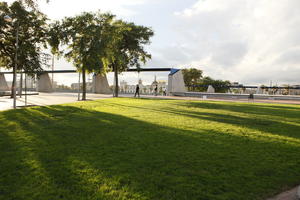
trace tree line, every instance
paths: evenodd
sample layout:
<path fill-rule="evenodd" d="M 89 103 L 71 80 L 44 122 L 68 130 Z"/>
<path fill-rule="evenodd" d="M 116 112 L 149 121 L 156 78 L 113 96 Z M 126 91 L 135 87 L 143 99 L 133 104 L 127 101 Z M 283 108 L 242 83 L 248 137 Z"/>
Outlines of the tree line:
<path fill-rule="evenodd" d="M 118 19 L 114 14 L 97 12 L 91 13 L 85 12 L 79 15 L 72 17 L 67 17 L 61 20 L 50 23 L 46 15 L 37 9 L 35 5 L 35 1 L 28 0 L 26 1 L 16 1 L 11 4 L 4 2 L 0 2 L 0 66 L 9 69 L 14 69 L 19 72 L 23 72 L 29 75 L 33 75 L 43 71 L 41 55 L 43 50 L 47 48 L 51 49 L 52 54 L 59 57 L 63 57 L 73 64 L 82 75 L 83 85 L 83 91 L 82 100 L 86 100 L 86 73 L 105 74 L 109 72 L 114 72 L 115 85 L 114 92 L 114 96 L 118 96 L 118 74 L 133 66 L 138 69 L 152 56 L 143 48 L 150 43 L 150 39 L 154 34 L 151 28 L 138 25 Z M 8 15 L 12 20 L 10 21 L 4 20 Z M 13 79 L 13 85 L 17 82 Z"/>

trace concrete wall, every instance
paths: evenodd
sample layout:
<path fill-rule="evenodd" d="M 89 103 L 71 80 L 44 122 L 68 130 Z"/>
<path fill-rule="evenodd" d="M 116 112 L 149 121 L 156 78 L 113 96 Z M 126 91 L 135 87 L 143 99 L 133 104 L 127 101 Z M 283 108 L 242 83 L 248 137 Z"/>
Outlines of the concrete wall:
<path fill-rule="evenodd" d="M 106 75 L 95 75 L 93 78 L 93 92 L 97 94 L 111 94 L 112 92 L 110 88 L 109 87 L 108 81 Z"/>
<path fill-rule="evenodd" d="M 183 74 L 181 70 L 176 71 L 178 72 L 172 73 L 170 74 L 168 78 L 168 95 L 172 95 L 174 93 L 183 93 L 187 92 L 184 81 Z"/>
<path fill-rule="evenodd" d="M 4 74 L 0 74 L 0 91 L 6 91 L 10 90 L 8 86 L 6 81 L 5 76 Z"/>
<path fill-rule="evenodd" d="M 229 99 L 233 100 L 242 99 L 247 99 L 249 98 L 249 94 L 238 94 L 220 93 L 216 93 L 198 92 L 186 92 L 184 93 L 180 92 L 176 92 L 178 93 L 173 93 L 174 96 L 196 97 L 200 98 L 217 99 Z M 263 95 L 255 94 L 254 95 L 254 99 L 276 100 L 295 100 L 300 101 L 300 96 L 294 95 L 267 95 L 261 94 Z"/>
<path fill-rule="evenodd" d="M 48 73 L 44 73 L 41 75 L 40 76 L 38 80 L 38 92 L 44 92 L 49 93 L 53 92 L 52 82 L 51 81 Z"/>

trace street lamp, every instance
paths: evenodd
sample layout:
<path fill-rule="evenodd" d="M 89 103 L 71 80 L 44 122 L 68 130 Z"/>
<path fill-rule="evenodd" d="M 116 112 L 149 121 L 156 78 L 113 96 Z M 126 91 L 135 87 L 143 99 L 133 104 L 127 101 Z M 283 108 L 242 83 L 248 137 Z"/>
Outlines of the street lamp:
<path fill-rule="evenodd" d="M 14 80 L 12 85 L 13 99 L 13 108 L 16 109 L 16 76 L 17 64 L 18 54 L 17 56 L 18 52 L 19 32 L 19 22 L 17 22 L 17 25 L 16 30 L 17 28 L 16 35 L 16 47 L 15 60 L 15 64 L 13 68 L 13 80 Z M 4 20 L 7 22 L 12 22 L 13 20 L 10 16 L 6 15 L 5 17 L 4 15 Z"/>

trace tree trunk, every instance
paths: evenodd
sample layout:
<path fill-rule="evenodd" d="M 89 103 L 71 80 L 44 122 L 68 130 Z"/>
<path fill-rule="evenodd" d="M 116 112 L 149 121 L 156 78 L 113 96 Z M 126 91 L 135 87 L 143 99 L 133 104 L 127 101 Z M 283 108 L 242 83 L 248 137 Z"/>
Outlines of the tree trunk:
<path fill-rule="evenodd" d="M 114 72 L 115 86 L 114 97 L 118 97 L 119 86 L 118 85 L 118 70 L 116 65 L 114 65 Z"/>
<path fill-rule="evenodd" d="M 11 89 L 11 98 L 14 98 L 14 94 L 13 96 L 14 93 L 14 90 L 16 90 L 16 76 L 13 76 L 13 79 Z M 15 72 L 15 68 L 13 68 L 13 75 Z"/>
<path fill-rule="evenodd" d="M 83 85 L 82 92 L 82 100 L 86 100 L 86 76 L 85 67 L 83 67 L 82 70 L 82 87 Z"/>

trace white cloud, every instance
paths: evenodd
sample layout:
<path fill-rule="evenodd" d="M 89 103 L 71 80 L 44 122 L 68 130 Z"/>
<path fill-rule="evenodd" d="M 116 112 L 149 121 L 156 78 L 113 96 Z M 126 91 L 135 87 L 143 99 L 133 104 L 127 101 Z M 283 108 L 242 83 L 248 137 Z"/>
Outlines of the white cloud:
<path fill-rule="evenodd" d="M 240 81 L 248 83 L 268 83 L 271 79 L 279 83 L 289 82 L 292 83 L 299 83 L 300 69 L 299 49 L 300 47 L 300 0 L 279 0 L 275 1 L 263 0 L 200 0 L 191 7 L 175 13 L 178 21 L 173 25 L 180 39 L 179 43 L 185 46 L 190 57 L 189 61 L 184 60 L 178 64 L 205 65 L 203 70 L 213 77 Z"/>
<path fill-rule="evenodd" d="M 153 42 L 148 49 L 154 59 L 146 65 L 150 67 L 181 67 L 190 66 L 202 68 L 206 74 L 215 78 L 228 79 L 232 81 L 239 81 L 246 84 L 266 84 L 270 81 L 281 83 L 299 84 L 300 70 L 300 0 L 294 0 L 185 0 L 84 0 L 51 0 L 49 4 L 41 3 L 41 9 L 52 18 L 56 19 L 77 14 L 84 11 L 110 11 L 120 17 L 147 26 L 152 26 L 156 34 L 152 40 Z M 70 68 L 72 64 L 62 63 L 57 67 Z M 137 79 L 130 75 L 128 79 Z M 153 79 L 150 74 L 148 80 Z"/>
<path fill-rule="evenodd" d="M 121 17 L 125 17 L 133 15 L 138 13 L 129 7 L 132 6 L 140 5 L 144 4 L 146 0 L 83 0 L 85 1 L 79 0 L 52 0 L 48 3 L 46 3 L 46 0 L 38 0 L 39 7 L 43 12 L 47 14 L 50 19 L 60 19 L 67 16 L 72 16 L 77 15 L 83 12 L 94 12 L 100 10 L 104 12 L 111 12 Z M 5 0 L 6 2 L 11 3 L 15 0 Z"/>
<path fill-rule="evenodd" d="M 144 0 L 89 0 L 85 0 L 84 3 L 79 0 L 73 1 L 75 0 L 52 0 L 47 4 L 43 2 L 39 5 L 43 11 L 48 14 L 51 19 L 58 19 L 62 18 L 66 16 L 71 16 L 79 14 L 82 12 L 94 12 L 100 10 L 106 12 L 111 12 L 119 16 L 123 17 L 130 16 L 137 13 L 128 7 L 132 6 L 137 5 L 144 3 Z"/>
<path fill-rule="evenodd" d="M 209 12 L 222 11 L 228 9 L 228 6 L 233 5 L 234 5 L 232 0 L 228 0 L 231 2 L 229 3 L 224 3 L 224 1 L 222 0 L 212 0 L 214 1 L 208 0 L 199 0 L 198 2 L 194 4 L 191 8 L 187 8 L 180 12 L 178 12 L 174 13 L 178 15 L 191 16 L 196 15 L 203 12 Z"/>

